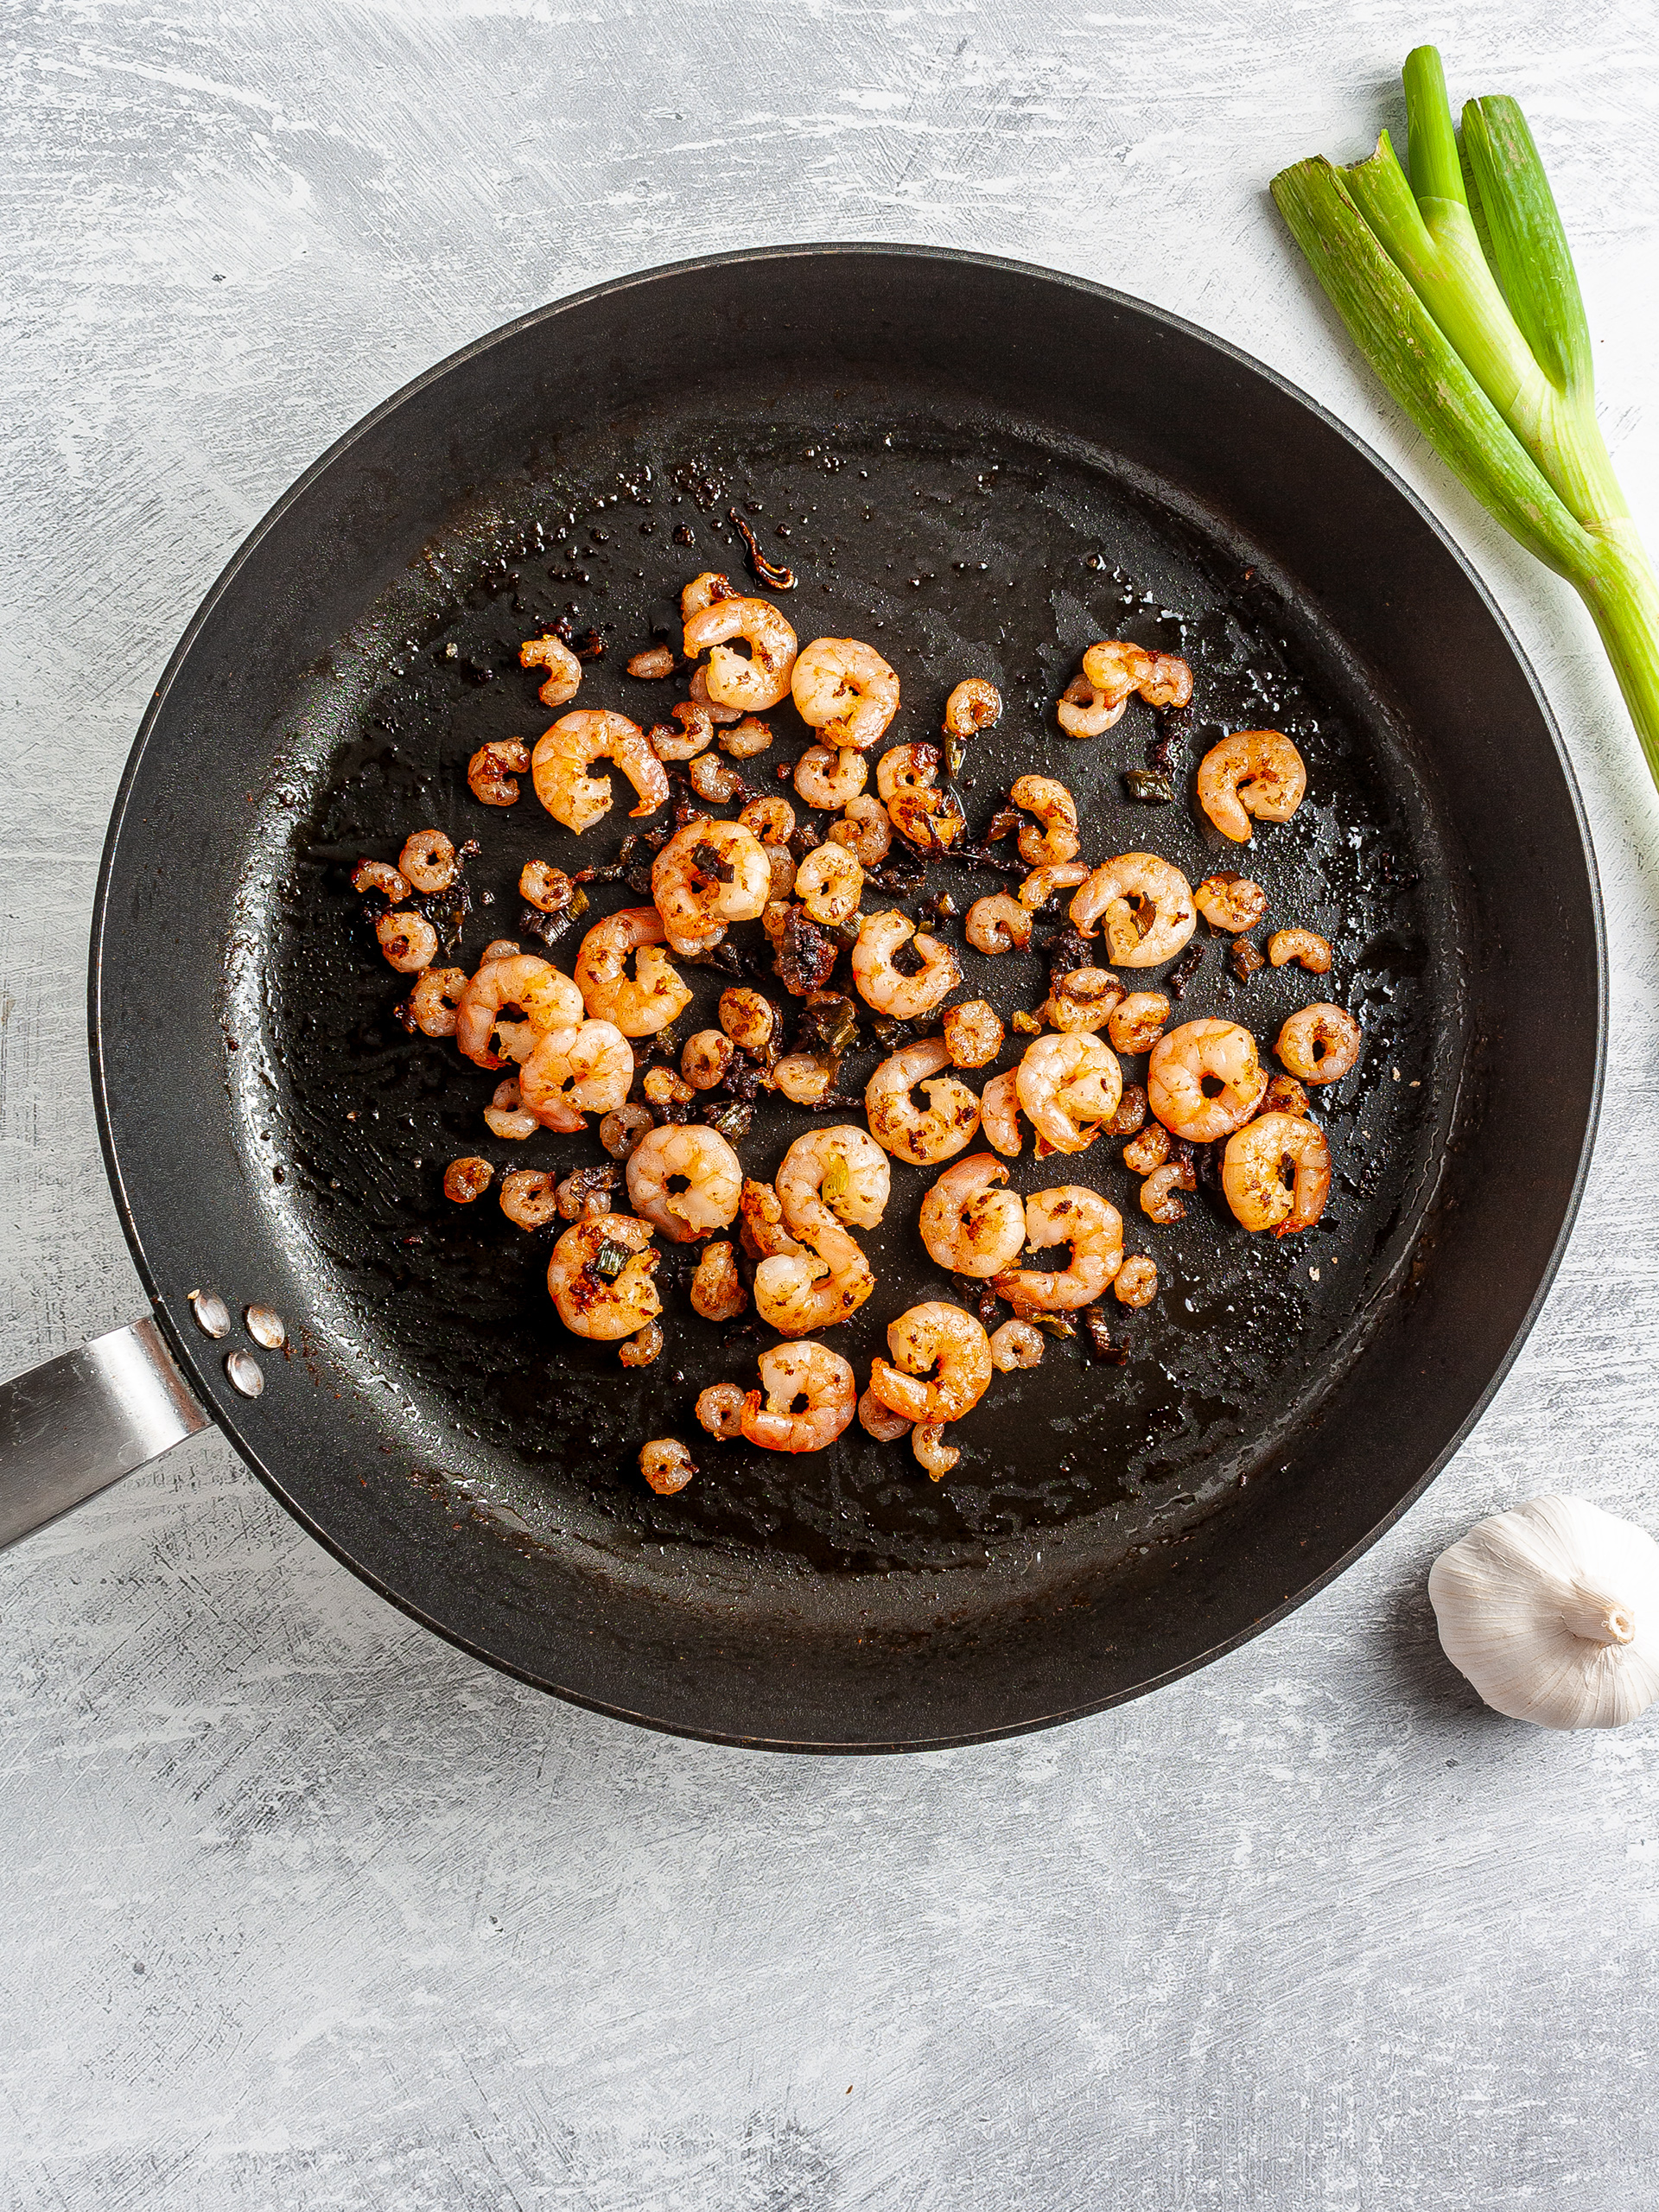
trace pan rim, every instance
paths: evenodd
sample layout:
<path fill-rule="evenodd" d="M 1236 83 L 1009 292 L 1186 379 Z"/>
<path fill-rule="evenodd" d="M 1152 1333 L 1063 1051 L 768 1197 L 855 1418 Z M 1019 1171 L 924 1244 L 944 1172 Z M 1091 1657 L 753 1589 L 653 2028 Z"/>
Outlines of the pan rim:
<path fill-rule="evenodd" d="M 158 678 L 114 794 L 98 874 L 90 930 L 87 1010 L 89 1056 L 100 1150 L 127 1246 L 168 1344 L 210 1417 L 264 1486 L 315 1540 L 399 1611 L 492 1668 L 586 1709 L 672 1736 L 746 1748 L 827 1754 L 941 1750 L 1005 1739 L 1100 1712 L 1154 1691 L 1226 1656 L 1309 1602 L 1380 1540 L 1421 1497 L 1483 1416 L 1535 1326 L 1574 1229 L 1595 1144 L 1605 1086 L 1609 986 L 1604 899 L 1581 792 L 1550 702 L 1510 624 L 1467 555 L 1420 496 L 1366 442 L 1290 379 L 1227 340 L 1167 310 L 1084 277 L 1003 256 L 911 243 L 858 240 L 770 245 L 663 264 L 613 276 L 531 309 L 450 353 L 398 388 L 345 431 L 288 486 L 234 550 L 207 590 Z M 296 1502 L 241 1430 L 184 1324 L 163 1296 L 147 1258 L 118 1147 L 102 1027 L 105 935 L 118 851 L 148 746 L 181 669 L 236 577 L 279 522 L 342 457 L 413 397 L 529 328 L 667 277 L 682 277 L 771 261 L 878 257 L 988 270 L 1065 288 L 1197 343 L 1277 391 L 1337 435 L 1385 481 L 1456 563 L 1530 690 L 1567 790 L 1584 866 L 1592 929 L 1596 976 L 1595 1046 L 1584 1133 L 1558 1233 L 1522 1320 L 1468 1413 L 1415 1483 L 1343 1554 L 1244 1629 L 1131 1688 L 989 1728 L 918 1738 L 820 1741 L 695 1727 L 579 1694 L 512 1663 L 423 1610 L 350 1554 Z"/>

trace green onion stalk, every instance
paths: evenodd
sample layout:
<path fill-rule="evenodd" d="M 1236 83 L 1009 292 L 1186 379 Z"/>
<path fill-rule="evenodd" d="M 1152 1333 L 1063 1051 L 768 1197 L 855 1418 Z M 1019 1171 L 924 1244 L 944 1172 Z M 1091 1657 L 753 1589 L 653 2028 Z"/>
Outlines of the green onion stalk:
<path fill-rule="evenodd" d="M 1358 347 L 1394 397 L 1476 498 L 1531 553 L 1574 585 L 1590 610 L 1616 674 L 1656 784 L 1659 785 L 1659 585 L 1614 474 L 1595 413 L 1591 339 L 1567 238 L 1534 141 L 1518 104 L 1502 95 L 1468 101 L 1455 125 L 1438 51 L 1425 46 L 1409 54 L 1403 73 L 1408 124 L 1408 175 L 1384 131 L 1370 157 L 1344 169 L 1320 156 L 1296 162 L 1272 180 L 1274 200 Z"/>

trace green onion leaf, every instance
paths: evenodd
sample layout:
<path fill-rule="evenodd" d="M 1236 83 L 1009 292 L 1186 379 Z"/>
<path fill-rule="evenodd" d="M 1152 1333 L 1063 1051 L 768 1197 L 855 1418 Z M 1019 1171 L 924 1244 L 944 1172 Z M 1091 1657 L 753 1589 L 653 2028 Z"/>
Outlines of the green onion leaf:
<path fill-rule="evenodd" d="M 1589 399 L 1594 388 L 1591 338 L 1567 241 L 1539 155 L 1522 113 L 1514 99 L 1497 96 L 1468 102 L 1463 112 L 1463 146 L 1478 188 L 1490 239 L 1494 268 L 1518 326 L 1544 374 L 1564 393 Z"/>

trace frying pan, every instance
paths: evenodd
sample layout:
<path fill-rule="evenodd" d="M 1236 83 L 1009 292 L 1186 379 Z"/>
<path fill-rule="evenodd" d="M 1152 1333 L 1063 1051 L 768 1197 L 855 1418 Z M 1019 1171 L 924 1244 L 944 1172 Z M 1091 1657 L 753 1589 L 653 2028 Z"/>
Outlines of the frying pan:
<path fill-rule="evenodd" d="M 5 1386 L 5 1534 L 20 1535 L 211 1420 L 319 1541 L 404 1611 L 494 1665 L 580 1703 L 676 1732 L 776 1748 L 895 1750 L 993 1738 L 1106 1707 L 1213 1658 L 1308 1597 L 1395 1519 L 1458 1445 L 1509 1365 L 1546 1291 L 1576 1208 L 1599 1094 L 1605 973 L 1594 868 L 1572 777 L 1547 707 L 1498 612 L 1434 521 L 1361 443 L 1281 380 L 1190 325 L 1080 280 L 965 254 L 868 245 L 781 249 L 680 265 L 607 284 L 523 318 L 424 375 L 345 437 L 276 505 L 209 593 L 156 690 L 117 798 L 97 897 L 89 974 L 92 1063 L 109 1177 L 154 1315 Z M 460 959 L 520 927 L 514 884 L 524 858 L 610 862 L 629 823 L 620 804 L 579 848 L 533 802 L 486 815 L 464 784 L 473 749 L 544 725 L 515 646 L 563 616 L 607 648 L 587 666 L 582 702 L 662 712 L 621 667 L 696 569 L 743 570 L 734 513 L 797 575 L 785 606 L 799 633 L 868 637 L 902 672 L 898 737 L 928 738 L 961 675 L 991 676 L 1009 704 L 964 764 L 960 791 L 976 832 L 1022 767 L 1061 775 L 1078 796 L 1089 854 L 1152 849 L 1197 877 L 1238 860 L 1190 803 L 1195 764 L 1221 729 L 1270 724 L 1292 734 L 1311 768 L 1304 809 L 1244 850 L 1274 921 L 1309 923 L 1337 948 L 1332 976 L 1234 975 L 1224 939 L 1203 942 L 1179 1013 L 1224 1013 L 1269 1040 L 1291 1007 L 1320 995 L 1351 1005 L 1367 1037 L 1359 1066 L 1319 1097 L 1338 1168 L 1325 1221 L 1300 1238 L 1245 1237 L 1204 1173 L 1180 1224 L 1154 1229 L 1109 1145 L 1065 1168 L 1111 1196 L 1161 1271 L 1154 1306 L 1111 1318 L 1112 1357 L 1059 1339 L 960 1424 L 963 1464 L 940 1485 L 855 1425 L 831 1452 L 789 1459 L 702 1440 L 690 1410 L 703 1382 L 753 1379 L 760 1332 L 697 1322 L 683 1296 L 688 1255 L 664 1255 L 667 1351 L 637 1371 L 561 1330 L 542 1286 L 548 1243 L 440 1196 L 443 1164 L 462 1151 L 521 1165 L 479 1122 L 492 1081 L 403 1027 L 347 867 L 428 822 L 480 840 Z M 1198 678 L 1188 710 L 1131 714 L 1092 746 L 1062 739 L 1051 710 L 1084 644 L 1107 635 L 1184 653 Z M 868 1238 L 878 1294 L 837 1338 L 862 1375 L 887 1319 L 921 1296 L 960 1297 L 915 1236 L 924 1173 L 896 1164 L 888 1219 Z M 998 887 L 995 871 L 941 865 L 880 895 L 916 915 Z M 1043 996 L 1041 944 L 965 967 L 1005 1013 Z M 693 1440 L 702 1471 L 671 1500 L 639 1480 L 638 1444 L 671 1433 Z M 741 1150 L 766 1175 L 810 1116 L 766 1101 Z M 750 781 L 771 790 L 806 735 L 786 707 Z M 855 1095 L 883 1048 L 867 1031 L 842 1068 Z M 283 1315 L 279 1351 L 247 1337 L 250 1304 Z M 593 1137 L 537 1141 L 562 1162 L 602 1160 Z M 1150 766 L 1176 799 L 1132 798 L 1125 773 Z M 230 1335 L 205 1334 L 193 1292 L 223 1299 Z M 693 969 L 700 1022 L 730 976 Z M 592 915 L 639 894 L 596 880 Z M 1017 1189 L 1058 1179 L 1026 1154 Z"/>

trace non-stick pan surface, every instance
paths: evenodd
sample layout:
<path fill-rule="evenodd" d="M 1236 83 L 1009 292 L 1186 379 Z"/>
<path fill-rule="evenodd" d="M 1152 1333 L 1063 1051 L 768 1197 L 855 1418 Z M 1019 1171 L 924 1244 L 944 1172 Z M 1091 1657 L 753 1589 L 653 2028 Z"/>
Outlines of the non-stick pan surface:
<path fill-rule="evenodd" d="M 1594 1116 L 1603 995 L 1599 908 L 1574 791 L 1546 711 L 1497 615 L 1437 528 L 1370 456 L 1291 390 L 1201 334 L 1098 289 L 1003 264 L 883 247 L 751 255 L 629 280 L 528 318 L 434 371 L 343 441 L 276 509 L 220 581 L 158 691 L 116 810 L 94 937 L 93 1040 L 109 1160 L 137 1255 L 194 1382 L 263 1478 L 348 1564 L 420 1618 L 535 1683 L 663 1727 L 760 1744 L 883 1748 L 988 1737 L 1101 1706 L 1191 1667 L 1306 1595 L 1402 1509 L 1466 1428 L 1523 1334 L 1569 1224 Z M 699 1323 L 683 1295 L 690 1255 L 664 1258 L 669 1349 L 641 1371 L 562 1331 L 543 1289 L 549 1243 L 440 1196 L 443 1165 L 474 1149 L 505 1166 L 603 1160 L 593 1137 L 510 1147 L 482 1131 L 489 1080 L 394 1019 L 402 987 L 379 958 L 346 870 L 427 822 L 481 842 L 460 959 L 518 928 L 522 861 L 608 861 L 631 824 L 621 804 L 578 845 L 535 804 L 486 812 L 467 795 L 465 762 L 488 737 L 535 736 L 546 721 L 516 645 L 562 616 L 605 639 L 581 698 L 650 719 L 678 693 L 629 680 L 621 664 L 696 569 L 743 570 L 734 507 L 798 578 L 783 603 L 800 633 L 868 637 L 901 671 L 900 738 L 933 737 L 950 685 L 983 672 L 1009 702 L 962 779 L 976 830 L 1022 769 L 1046 768 L 1077 792 L 1090 855 L 1149 848 L 1198 876 L 1242 863 L 1268 887 L 1274 922 L 1306 921 L 1336 945 L 1332 976 L 1233 975 L 1225 940 L 1207 940 L 1179 1010 L 1244 1020 L 1265 1041 L 1310 997 L 1350 1004 L 1367 1032 L 1360 1066 L 1320 1099 L 1338 1171 L 1325 1223 L 1300 1239 L 1246 1238 L 1206 1183 L 1173 1229 L 1143 1223 L 1133 1180 L 1104 1142 L 1064 1170 L 1112 1197 L 1162 1274 L 1154 1306 L 1116 1319 L 1122 1365 L 1055 1342 L 1039 1370 L 1001 1378 L 960 1431 L 963 1462 L 942 1486 L 855 1427 L 830 1452 L 789 1459 L 702 1440 L 690 1407 L 709 1380 L 752 1381 L 764 1332 Z M 1310 797 L 1291 825 L 1260 831 L 1243 861 L 1190 804 L 1196 761 L 1223 728 L 1265 724 L 1290 732 L 1310 766 Z M 1185 655 L 1198 687 L 1184 714 L 1131 713 L 1093 745 L 1060 737 L 1052 708 L 1086 642 L 1115 634 Z M 896 1164 L 887 1222 L 867 1237 L 879 1289 L 836 1341 L 862 1374 L 888 1319 L 919 1297 L 963 1295 L 925 1257 L 914 1227 L 926 1173 Z M 236 1398 L 188 1320 L 187 1294 L 205 1284 L 284 1311 L 293 1350 L 256 1404 Z M 1038 950 L 992 963 L 964 951 L 968 985 L 1008 1009 L 1040 1001 L 1046 967 Z M 692 1440 L 703 1472 L 666 1501 L 638 1478 L 639 1442 L 667 1433 Z M 967 901 L 1001 879 L 944 864 L 865 905 Z M 741 1151 L 765 1175 L 812 1117 L 766 1101 Z M 808 735 L 786 707 L 748 781 L 772 790 Z M 1132 801 L 1122 772 L 1153 763 L 1173 778 L 1175 804 Z M 682 1033 L 709 1015 L 727 975 L 706 971 Z M 881 1050 L 868 1038 L 842 1067 L 856 1094 Z M 1012 1171 L 1026 1191 L 1064 1178 L 1028 1154 Z M 592 918 L 639 892 L 595 885 Z"/>

